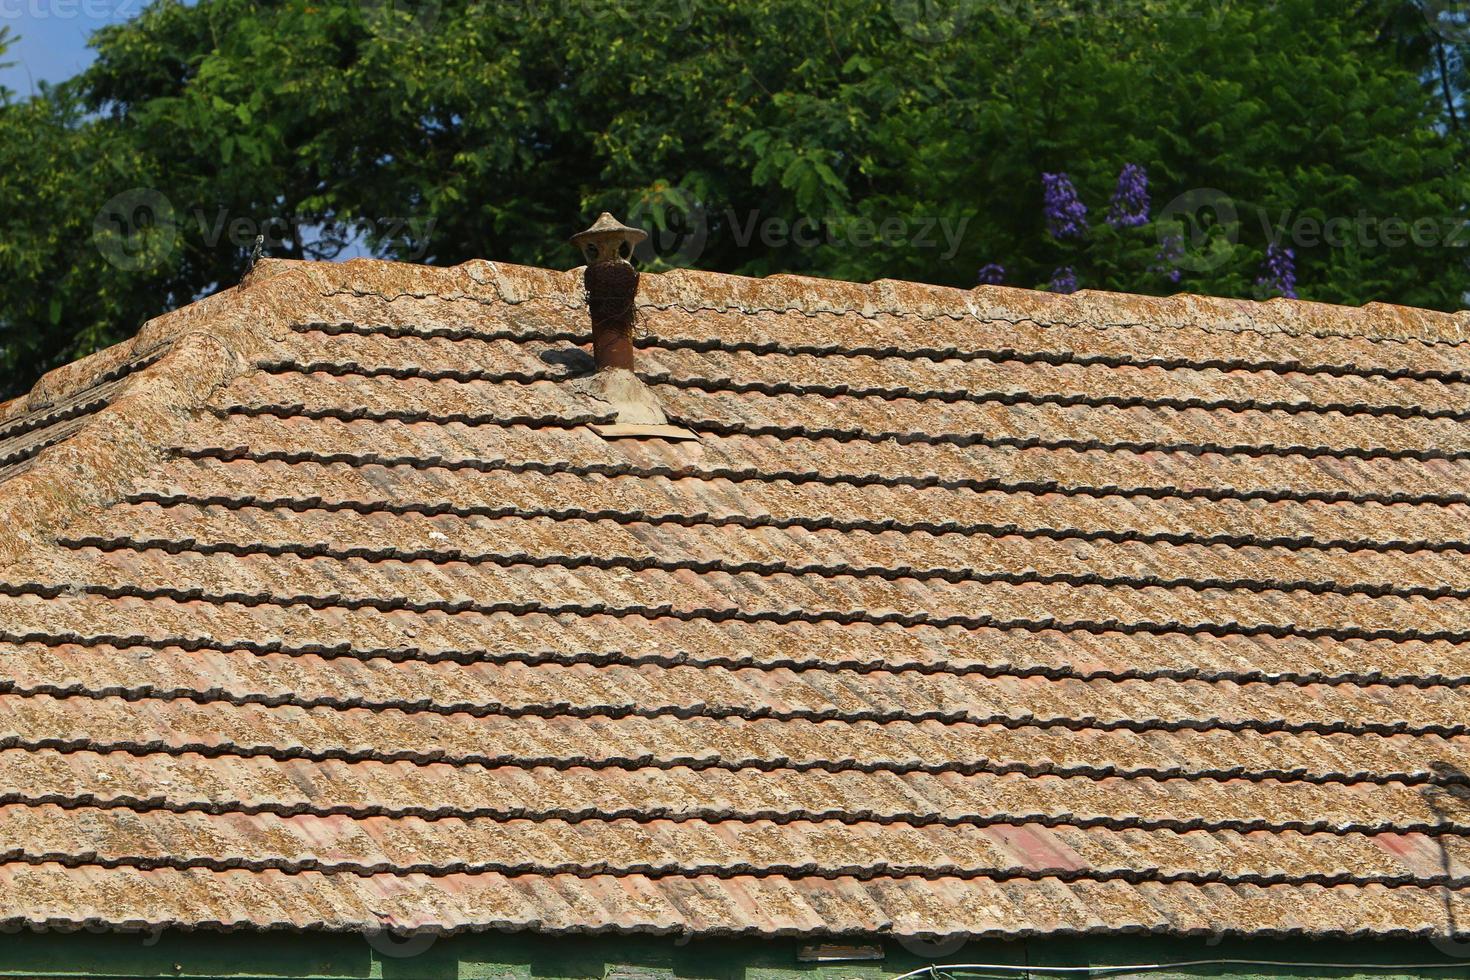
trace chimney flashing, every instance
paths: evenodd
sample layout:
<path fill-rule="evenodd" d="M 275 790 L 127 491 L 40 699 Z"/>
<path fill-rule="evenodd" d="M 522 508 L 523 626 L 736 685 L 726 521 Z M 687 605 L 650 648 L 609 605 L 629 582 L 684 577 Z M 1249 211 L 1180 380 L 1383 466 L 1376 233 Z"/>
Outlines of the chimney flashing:
<path fill-rule="evenodd" d="M 581 393 L 610 407 L 615 414 L 615 422 L 610 424 L 593 424 L 589 427 L 605 438 L 634 437 L 686 440 L 698 439 L 697 434 L 687 429 L 669 424 L 666 416 L 652 390 L 631 371 L 613 368 L 600 371 L 593 377 L 575 382 L 575 386 Z"/>
<path fill-rule="evenodd" d="M 660 439 L 670 441 L 697 441 L 700 436 L 690 430 L 669 424 L 644 424 L 619 422 L 610 424 L 594 424 L 589 427 L 604 439 L 635 438 Z"/>
<path fill-rule="evenodd" d="M 578 383 L 577 387 L 590 397 L 607 404 L 616 412 L 616 418 L 619 423 L 663 425 L 667 423 L 667 419 L 656 397 L 650 388 L 630 370 L 613 368 L 600 371 L 593 377 Z"/>

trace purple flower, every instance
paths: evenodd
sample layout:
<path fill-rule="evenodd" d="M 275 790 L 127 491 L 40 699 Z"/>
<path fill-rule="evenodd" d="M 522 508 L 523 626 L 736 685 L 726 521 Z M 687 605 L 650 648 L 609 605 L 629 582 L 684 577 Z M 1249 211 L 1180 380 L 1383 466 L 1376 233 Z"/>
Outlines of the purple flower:
<path fill-rule="evenodd" d="M 1169 234 L 1162 237 L 1154 262 L 1149 268 L 1149 272 L 1164 276 L 1172 283 L 1176 284 L 1180 282 L 1182 274 L 1179 264 L 1184 255 L 1184 242 L 1181 234 Z"/>
<path fill-rule="evenodd" d="M 1049 233 L 1056 239 L 1083 236 L 1088 229 L 1086 205 L 1081 202 L 1067 173 L 1043 173 L 1044 197 L 1044 213 Z"/>
<path fill-rule="evenodd" d="M 1148 223 L 1150 206 L 1147 172 L 1142 166 L 1130 163 L 1124 166 L 1120 172 L 1106 223 L 1115 228 L 1136 227 Z"/>
<path fill-rule="evenodd" d="M 1265 261 L 1262 267 L 1262 274 L 1256 279 L 1256 285 L 1265 292 L 1274 293 L 1289 299 L 1297 299 L 1296 284 L 1295 253 L 1292 249 L 1284 247 L 1277 242 L 1268 244 Z"/>
<path fill-rule="evenodd" d="M 990 263 L 983 266 L 978 270 L 977 279 L 979 285 L 998 285 L 1003 283 L 1005 275 L 1004 267 L 995 263 Z"/>
<path fill-rule="evenodd" d="M 1061 294 L 1070 294 L 1076 292 L 1079 287 L 1077 276 L 1074 267 L 1067 266 L 1058 268 L 1053 272 L 1051 281 L 1047 287 L 1048 291 Z"/>

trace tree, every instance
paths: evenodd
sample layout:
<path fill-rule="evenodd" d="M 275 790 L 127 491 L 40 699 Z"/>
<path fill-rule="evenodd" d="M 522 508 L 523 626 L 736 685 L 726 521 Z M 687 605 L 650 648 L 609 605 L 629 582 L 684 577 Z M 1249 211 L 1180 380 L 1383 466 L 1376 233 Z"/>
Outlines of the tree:
<path fill-rule="evenodd" d="M 107 262 L 105 239 L 94 242 L 94 220 L 116 184 L 129 188 L 155 182 L 139 149 L 110 128 L 88 123 L 71 86 L 60 86 L 24 102 L 0 101 L 0 196 L 7 204 L 0 216 L 0 374 L 11 393 L 25 389 L 41 370 L 126 336 L 147 316 L 192 295 L 193 289 L 166 270 L 146 275 L 128 267 L 125 255 L 118 264 Z"/>
<path fill-rule="evenodd" d="M 265 233 L 270 254 L 331 258 L 354 241 L 382 256 L 450 264 L 477 256 L 562 267 L 577 261 L 564 238 L 602 208 L 667 233 L 649 262 L 760 275 L 786 271 L 864 280 L 891 276 L 971 287 L 981 265 L 1005 266 L 1004 282 L 1043 287 L 1068 266 L 1085 288 L 1257 295 L 1270 246 L 1292 249 L 1300 295 L 1349 304 L 1375 299 L 1456 308 L 1470 281 L 1457 237 L 1466 202 L 1461 111 L 1434 66 L 1461 41 L 1404 18 L 1405 0 L 1276 0 L 1037 0 L 1023 4 L 953 0 L 945 17 L 920 0 L 205 0 L 156 0 L 134 20 L 95 34 L 98 61 L 78 79 L 0 109 L 0 185 L 11 202 L 0 243 L 0 342 L 10 391 L 25 387 L 40 369 L 130 333 L 145 318 L 237 279 L 255 234 Z M 1083 235 L 1058 237 L 1047 231 L 1042 174 L 1065 174 L 1092 216 Z M 1112 226 L 1104 219 L 1126 163 L 1148 173 L 1149 220 Z M 1383 242 L 1386 219 L 1433 224 L 1419 245 Z M 1328 243 L 1310 233 L 1332 219 L 1341 233 Z"/>

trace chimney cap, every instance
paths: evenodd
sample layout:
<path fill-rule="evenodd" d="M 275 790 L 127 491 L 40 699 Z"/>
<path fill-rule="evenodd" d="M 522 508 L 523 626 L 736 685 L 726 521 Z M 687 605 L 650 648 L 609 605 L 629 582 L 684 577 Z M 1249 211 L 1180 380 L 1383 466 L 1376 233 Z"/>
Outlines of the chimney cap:
<path fill-rule="evenodd" d="M 602 242 L 625 241 L 629 244 L 629 251 L 648 237 L 645 231 L 625 225 L 609 212 L 603 212 L 589 228 L 572 236 L 569 242 L 574 246 L 585 250 L 586 246 Z"/>

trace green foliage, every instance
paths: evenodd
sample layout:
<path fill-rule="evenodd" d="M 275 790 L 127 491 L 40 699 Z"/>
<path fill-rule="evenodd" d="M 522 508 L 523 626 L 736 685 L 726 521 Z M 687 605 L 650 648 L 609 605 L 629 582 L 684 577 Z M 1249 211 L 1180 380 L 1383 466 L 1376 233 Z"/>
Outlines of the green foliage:
<path fill-rule="evenodd" d="M 0 219 L 0 368 L 11 392 L 27 385 L 39 370 L 130 333 L 143 319 L 238 279 L 255 233 L 266 233 L 271 255 L 331 258 L 356 239 L 381 256 L 453 264 L 476 256 L 561 267 L 577 261 L 564 238 L 601 208 L 666 231 L 654 268 L 683 263 L 756 275 L 785 271 L 863 280 L 888 277 L 970 286 L 980 264 L 1001 262 L 1012 284 L 1044 285 L 1058 266 L 1074 265 L 1085 288 L 1251 295 L 1268 241 L 1295 245 L 1302 297 L 1354 304 L 1376 299 L 1443 308 L 1458 307 L 1470 277 L 1452 234 L 1466 207 L 1458 50 L 1430 31 L 1415 2 L 1319 0 L 1038 0 L 1027 4 L 898 0 L 202 0 L 157 0 L 133 21 L 97 32 L 98 62 L 82 76 L 26 102 L 0 102 L 0 188 L 11 205 Z M 1149 168 L 1155 212 L 1185 192 L 1214 187 L 1232 202 L 1235 224 L 1186 225 L 1187 268 L 1177 284 L 1154 267 L 1167 222 L 1115 230 L 1102 222 L 1120 166 L 1131 161 Z M 1052 241 L 1041 216 L 1041 172 L 1069 172 L 1091 210 L 1091 233 L 1082 241 Z M 1440 228 L 1430 244 L 1392 246 L 1355 228 L 1338 243 L 1301 244 L 1311 220 L 1434 219 Z"/>

